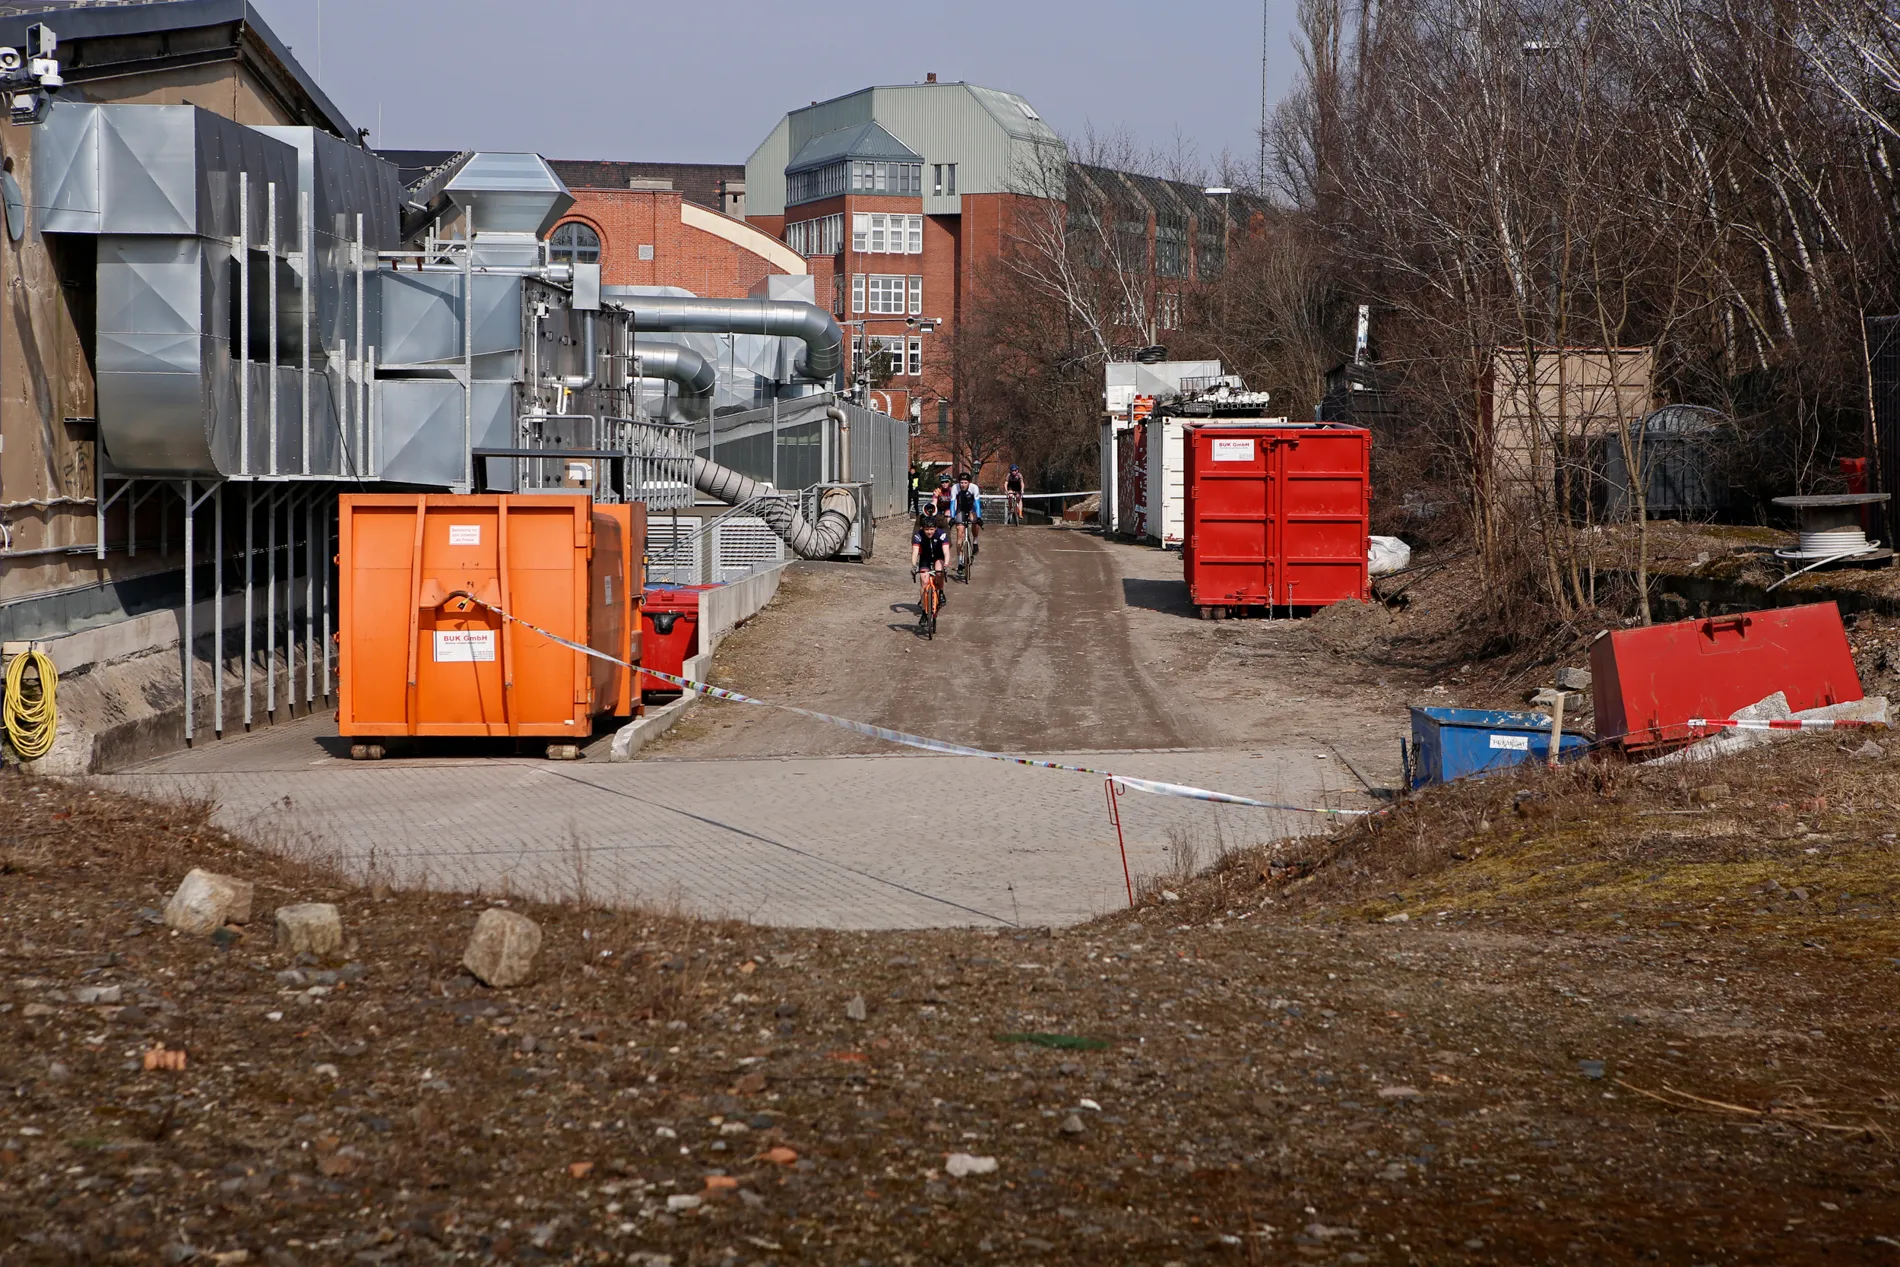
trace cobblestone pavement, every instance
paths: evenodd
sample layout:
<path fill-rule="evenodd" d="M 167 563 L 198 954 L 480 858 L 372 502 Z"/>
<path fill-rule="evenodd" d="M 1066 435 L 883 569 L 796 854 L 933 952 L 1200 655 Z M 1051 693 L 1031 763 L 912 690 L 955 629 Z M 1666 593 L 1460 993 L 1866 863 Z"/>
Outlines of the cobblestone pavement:
<path fill-rule="evenodd" d="M 1100 779 L 965 758 L 895 755 L 656 761 L 617 765 L 489 756 L 479 761 L 430 758 L 361 763 L 340 759 L 332 722 L 313 717 L 166 758 L 106 781 L 151 795 L 211 797 L 219 824 L 307 856 L 335 857 L 354 873 L 454 889 L 655 904 L 767 923 L 856 928 L 1068 923 L 1103 913 L 1127 901 L 1123 873 Z M 1079 763 L 1295 804 L 1363 807 L 1349 773 L 1313 746 L 1252 752 L 1149 751 L 1091 756 Z M 1315 818 L 1130 793 L 1120 801 L 1130 863 L 1138 878 L 1166 868 L 1171 834 L 1191 841 L 1204 866 L 1221 843 L 1251 843 L 1314 827 Z"/>

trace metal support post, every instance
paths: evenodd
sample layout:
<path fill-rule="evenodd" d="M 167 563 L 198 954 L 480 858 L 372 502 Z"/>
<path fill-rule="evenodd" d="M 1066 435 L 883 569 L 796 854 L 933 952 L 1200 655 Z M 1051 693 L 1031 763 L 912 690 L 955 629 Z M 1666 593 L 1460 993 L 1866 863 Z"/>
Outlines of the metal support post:
<path fill-rule="evenodd" d="M 323 570 L 322 585 L 323 616 L 319 631 L 323 649 L 323 694 L 327 704 L 331 699 L 331 651 L 332 647 L 331 628 L 331 561 L 334 553 L 331 546 L 329 512 L 326 506 L 320 513 L 319 526 L 321 537 L 319 556 Z"/>
<path fill-rule="evenodd" d="M 267 386 L 268 398 L 269 434 L 267 442 L 268 466 L 271 475 L 280 473 L 278 432 L 279 416 L 278 349 L 279 327 L 278 304 L 278 284 L 277 185 L 271 181 L 267 185 L 267 211 L 269 222 L 267 231 L 269 275 L 267 289 L 269 308 L 268 333 L 269 348 L 268 363 L 269 377 Z"/>
<path fill-rule="evenodd" d="M 239 233 L 236 248 L 240 266 L 239 285 L 239 362 L 238 367 L 240 402 L 240 472 L 247 476 L 251 474 L 250 455 L 250 396 L 251 273 L 249 255 L 249 172 L 239 171 Z"/>
<path fill-rule="evenodd" d="M 314 304 L 312 265 L 313 257 L 309 191 L 299 191 L 300 288 L 302 300 L 299 313 L 301 332 L 301 419 L 302 473 L 308 477 L 312 472 L 311 328 L 311 314 Z"/>
<path fill-rule="evenodd" d="M 224 635 L 225 627 L 223 497 L 220 488 L 213 505 L 214 548 L 213 552 L 214 580 L 213 684 L 216 719 L 215 734 L 221 739 L 225 718 L 222 667 L 224 655 Z"/>
<path fill-rule="evenodd" d="M 248 732 L 253 721 L 254 610 L 255 485 L 247 482 L 244 563 L 244 614 L 243 725 Z"/>
<path fill-rule="evenodd" d="M 317 696 L 315 663 L 316 649 L 315 619 L 316 577 L 318 553 L 316 541 L 316 526 L 318 519 L 318 509 L 322 496 L 320 491 L 314 490 L 306 506 L 304 538 L 306 559 L 305 613 L 304 639 L 305 643 L 306 706 L 314 709 Z"/>
<path fill-rule="evenodd" d="M 464 469 L 462 482 L 456 491 L 464 494 L 474 491 L 474 460 L 472 450 L 472 406 L 473 314 L 472 222 L 469 227 L 469 238 L 462 253 L 463 347 L 462 382 L 464 395 L 463 444 Z"/>
<path fill-rule="evenodd" d="M 195 684 L 194 679 L 194 609 L 195 601 L 193 567 L 194 538 L 192 508 L 193 482 L 188 480 L 182 483 L 182 495 L 185 505 L 184 543 L 185 557 L 184 580 L 184 601 L 181 644 L 184 704 L 184 740 L 188 748 L 194 737 Z"/>
<path fill-rule="evenodd" d="M 366 343 L 365 318 L 366 255 L 364 245 L 364 216 L 359 212 L 355 222 L 354 260 L 356 268 L 354 345 L 357 392 L 361 392 L 363 351 Z M 360 473 L 367 470 L 367 426 L 360 395 L 356 401 L 356 416 L 358 448 L 357 468 Z"/>
<path fill-rule="evenodd" d="M 779 430 L 780 426 L 778 397 L 774 395 L 771 402 L 772 414 L 771 424 L 772 428 L 772 440 L 771 471 L 772 485 L 775 491 L 780 488 L 779 461 Z"/>
<path fill-rule="evenodd" d="M 354 397 L 349 381 L 350 345 L 348 339 L 339 339 L 338 359 L 339 389 L 335 398 L 339 421 L 340 442 L 346 451 L 345 474 L 361 479 L 365 470 L 360 453 L 353 443 L 354 422 L 351 416 L 351 407 Z"/>
<path fill-rule="evenodd" d="M 275 721 L 276 694 L 275 689 L 276 609 L 277 507 L 277 491 L 274 487 L 267 492 L 266 505 L 267 532 L 266 543 L 267 582 L 266 589 L 266 642 L 264 660 L 264 668 L 266 679 L 266 713 L 268 719 Z"/>
<path fill-rule="evenodd" d="M 184 737 L 188 747 L 195 737 L 195 513 L 205 500 L 216 495 L 219 483 L 212 480 L 203 496 L 196 495 L 196 480 L 186 480 L 180 485 L 185 512 L 183 530 L 184 566 L 184 602 L 182 628 L 182 650 L 184 693 Z"/>

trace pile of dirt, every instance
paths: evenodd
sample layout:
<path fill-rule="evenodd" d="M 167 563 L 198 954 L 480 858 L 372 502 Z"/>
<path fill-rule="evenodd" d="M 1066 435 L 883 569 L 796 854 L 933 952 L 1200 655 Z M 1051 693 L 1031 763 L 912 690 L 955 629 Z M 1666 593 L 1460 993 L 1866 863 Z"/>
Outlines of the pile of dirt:
<path fill-rule="evenodd" d="M 545 938 L 536 980 L 505 992 L 482 987 L 458 967 L 463 941 L 489 899 L 355 888 L 205 827 L 204 807 L 162 807 L 16 776 L 0 780 L 0 1023 L 9 1109 L 0 1128 L 0 1214 L 11 1262 L 298 1263 L 481 1260 L 723 1264 L 798 1262 L 1478 1262 L 1856 1258 L 1884 1252 L 1896 1218 L 1892 962 L 1857 952 L 1891 935 L 1892 911 L 1828 869 L 1849 852 L 1890 845 L 1892 768 L 1820 747 L 1813 758 L 1706 806 L 1693 786 L 1547 781 L 1465 787 L 1275 862 L 1313 864 L 1309 881 L 1248 880 L 1239 857 L 1128 914 L 1065 930 L 843 934 L 695 922 L 659 914 L 510 905 L 541 922 Z M 1539 881 L 1540 849 L 1582 859 L 1616 849 L 1610 876 L 1664 874 L 1671 894 L 1724 849 L 1770 851 L 1754 865 L 1805 896 L 1753 896 L 1786 930 L 1683 910 L 1675 921 L 1584 914 L 1591 879 Z M 193 864 L 254 880 L 256 923 L 216 939 L 169 934 L 155 916 Z M 350 940 L 335 960 L 289 959 L 268 945 L 271 908 L 305 899 L 335 902 Z M 1787 827 L 1771 844 L 1694 846 L 1713 820 L 1663 812 L 1696 809 Z M 144 1066 L 157 1045 L 186 1055 L 183 1069 Z M 1434 918 L 1457 901 L 1497 921 Z"/>

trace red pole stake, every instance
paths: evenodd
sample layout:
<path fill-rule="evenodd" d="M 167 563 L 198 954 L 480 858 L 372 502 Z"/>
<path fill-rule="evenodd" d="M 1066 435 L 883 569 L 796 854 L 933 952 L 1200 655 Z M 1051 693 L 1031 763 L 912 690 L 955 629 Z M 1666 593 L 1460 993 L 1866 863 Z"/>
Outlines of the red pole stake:
<path fill-rule="evenodd" d="M 1123 790 L 1117 787 L 1116 780 L 1111 777 L 1105 781 L 1105 792 L 1111 819 L 1117 834 L 1130 909 L 1134 909 L 1135 903 L 1122 826 L 1119 814 L 1118 799 L 1123 794 Z"/>

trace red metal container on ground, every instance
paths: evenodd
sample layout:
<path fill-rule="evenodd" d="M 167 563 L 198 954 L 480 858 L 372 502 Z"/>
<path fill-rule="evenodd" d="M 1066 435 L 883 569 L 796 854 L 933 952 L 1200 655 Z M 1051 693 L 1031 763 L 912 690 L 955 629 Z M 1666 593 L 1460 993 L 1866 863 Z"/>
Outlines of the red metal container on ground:
<path fill-rule="evenodd" d="M 1191 599 L 1204 617 L 1219 617 L 1236 608 L 1265 607 L 1314 608 L 1350 599 L 1369 599 L 1370 432 L 1360 427 L 1242 420 L 1198 423 L 1187 428 L 1185 446 L 1185 538 L 1182 557 Z"/>
<path fill-rule="evenodd" d="M 681 677 L 686 661 L 699 654 L 699 613 L 701 592 L 716 587 L 709 585 L 652 587 L 645 590 L 642 617 L 642 667 Z M 640 688 L 642 694 L 678 694 L 681 687 L 641 673 Z"/>
<path fill-rule="evenodd" d="M 1604 633 L 1591 646 L 1591 671 L 1597 733 L 1603 739 L 1621 738 L 1626 749 L 1639 751 L 1679 745 L 1698 737 L 1685 726 L 1691 718 L 1722 719 L 1781 690 L 1793 712 L 1864 698 L 1838 608 L 1832 602 L 1695 619 Z"/>

